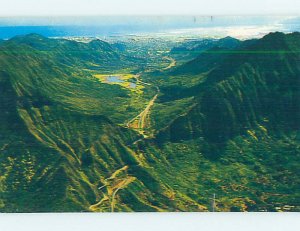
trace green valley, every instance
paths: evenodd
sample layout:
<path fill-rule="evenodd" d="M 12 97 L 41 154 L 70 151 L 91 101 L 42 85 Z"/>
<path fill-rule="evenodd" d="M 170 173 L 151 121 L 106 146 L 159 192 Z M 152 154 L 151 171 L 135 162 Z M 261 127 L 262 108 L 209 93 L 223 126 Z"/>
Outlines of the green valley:
<path fill-rule="evenodd" d="M 0 212 L 125 212 L 224 211 L 300 211 L 300 44 L 300 32 L 286 34 L 276 32 L 267 34 L 262 38 L 242 41 L 234 38 L 186 40 L 173 38 L 130 37 L 126 39 L 115 38 L 107 41 L 93 39 L 84 42 L 61 38 L 49 38 L 35 34 L 14 37 L 0 42 Z"/>

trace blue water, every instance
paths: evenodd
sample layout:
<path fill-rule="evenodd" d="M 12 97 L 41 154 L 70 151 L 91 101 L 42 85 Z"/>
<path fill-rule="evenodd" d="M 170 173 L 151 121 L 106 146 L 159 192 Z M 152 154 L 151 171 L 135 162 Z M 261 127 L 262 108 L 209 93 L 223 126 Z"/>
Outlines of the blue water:
<path fill-rule="evenodd" d="M 0 39 L 8 39 L 13 37 L 17 35 L 24 35 L 32 33 L 36 33 L 48 37 L 71 37 L 75 36 L 90 37 L 105 36 L 109 36 L 123 34 L 127 34 L 133 32 L 143 32 L 142 28 L 137 27 L 133 28 L 127 25 L 121 26 L 4 26 L 0 27 Z"/>
<path fill-rule="evenodd" d="M 117 76 L 109 76 L 105 79 L 110 83 L 123 83 L 124 81 L 119 78 L 121 77 Z"/>
<path fill-rule="evenodd" d="M 47 37 L 57 37 L 76 36 L 95 37 L 143 33 L 162 32 L 170 30 L 193 28 L 202 28 L 246 26 L 268 26 L 278 24 L 282 25 L 281 30 L 284 32 L 300 31 L 300 17 L 289 18 L 285 16 L 272 17 L 256 16 L 242 16 L 238 17 L 232 16 L 219 16 L 215 17 L 207 16 L 121 16 L 117 17 L 111 16 L 103 17 L 42 17 L 24 18 L 20 17 L 16 18 L 12 17 L 0 17 L 0 39 L 7 39 L 17 35 L 23 35 L 33 33 L 37 33 Z"/>
<path fill-rule="evenodd" d="M 129 87 L 132 88 L 136 88 L 137 85 L 134 83 L 130 83 Z"/>

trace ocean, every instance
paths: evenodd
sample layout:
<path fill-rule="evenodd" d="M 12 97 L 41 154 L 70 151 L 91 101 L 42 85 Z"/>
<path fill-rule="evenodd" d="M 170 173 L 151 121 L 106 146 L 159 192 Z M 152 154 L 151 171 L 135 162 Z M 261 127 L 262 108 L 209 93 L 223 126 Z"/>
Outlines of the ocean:
<path fill-rule="evenodd" d="M 36 33 L 48 37 L 95 37 L 121 35 L 136 34 L 161 34 L 163 33 L 176 35 L 179 34 L 197 34 L 205 36 L 214 36 L 218 35 L 223 36 L 244 36 L 245 38 L 252 37 L 258 37 L 263 34 L 274 31 L 289 32 L 300 31 L 300 17 L 296 16 L 97 16 L 92 17 L 20 17 L 0 18 L 0 39 L 8 39 L 15 36 Z"/>

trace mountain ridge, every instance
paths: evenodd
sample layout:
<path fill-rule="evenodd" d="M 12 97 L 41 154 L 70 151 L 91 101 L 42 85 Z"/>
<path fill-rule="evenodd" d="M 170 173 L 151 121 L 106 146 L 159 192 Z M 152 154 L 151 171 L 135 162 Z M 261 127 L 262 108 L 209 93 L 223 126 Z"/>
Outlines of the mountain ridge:
<path fill-rule="evenodd" d="M 153 136 L 146 138 L 122 124 L 130 115 L 126 105 L 130 102 L 131 92 L 123 87 L 98 82 L 91 73 L 85 70 L 91 63 L 106 65 L 110 68 L 119 66 L 118 62 L 125 66 L 135 61 L 99 39 L 83 45 L 74 41 L 49 39 L 35 34 L 15 38 L 0 45 L 0 136 L 0 212 L 67 212 L 90 211 L 97 212 L 130 211 L 211 211 L 211 196 L 217 194 L 216 211 L 277 211 L 289 205 L 292 211 L 298 211 L 300 206 L 299 179 L 300 148 L 299 144 L 300 112 L 299 78 L 300 74 L 300 33 L 285 34 L 272 32 L 261 39 L 245 43 L 232 49 L 211 48 L 186 64 L 191 72 L 176 72 L 176 69 L 166 70 L 164 76 L 157 79 L 149 73 L 152 80 L 151 84 L 158 87 L 158 97 L 149 116 L 151 126 L 156 128 Z M 87 55 L 72 55 L 71 49 L 83 50 Z M 164 118 L 163 126 L 156 126 L 156 117 Z"/>

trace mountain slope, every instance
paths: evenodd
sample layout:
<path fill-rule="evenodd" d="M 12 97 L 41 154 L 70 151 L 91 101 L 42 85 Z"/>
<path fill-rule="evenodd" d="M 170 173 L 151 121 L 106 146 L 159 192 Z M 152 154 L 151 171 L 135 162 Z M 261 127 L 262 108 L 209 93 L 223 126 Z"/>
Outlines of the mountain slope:
<path fill-rule="evenodd" d="M 195 40 L 184 42 L 178 46 L 171 49 L 170 54 L 172 56 L 178 61 L 182 60 L 187 61 L 193 60 L 194 59 L 203 52 L 207 51 L 208 50 L 216 48 L 221 49 L 233 49 L 241 45 L 242 42 L 239 40 L 228 36 L 228 37 L 223 38 L 219 39 L 211 39 Z"/>
<path fill-rule="evenodd" d="M 243 50 L 231 54 L 207 75 L 204 82 L 193 88 L 198 89 L 197 101 L 197 105 L 191 111 L 186 114 L 186 117 L 197 118 L 204 118 L 205 121 L 197 120 L 194 123 L 205 124 L 206 128 L 201 126 L 200 133 L 194 132 L 199 135 L 203 131 L 212 139 L 223 141 L 235 134 L 240 134 L 240 131 L 257 123 L 262 122 L 266 116 L 271 126 L 279 126 L 279 124 L 288 128 L 298 129 L 299 113 L 299 92 L 298 94 L 300 68 L 298 64 L 300 59 L 297 47 L 300 47 L 298 39 L 299 33 L 285 35 L 279 34 L 270 34 L 255 44 Z M 197 65 L 198 57 L 193 64 Z M 191 115 L 193 113 L 199 114 L 197 116 Z M 200 127 L 195 125 L 195 128 Z"/>
<path fill-rule="evenodd" d="M 123 65 L 130 64 L 134 65 L 134 61 L 138 61 L 119 53 L 117 49 L 116 49 L 108 43 L 100 40 L 93 40 L 87 43 L 78 42 L 64 39 L 53 39 L 47 38 L 37 34 L 31 34 L 24 36 L 16 36 L 2 44 L 8 47 L 12 50 L 18 46 L 23 46 L 28 48 L 29 50 L 32 49 L 41 53 L 47 54 L 55 57 L 57 61 L 63 64 L 71 65 L 82 66 L 90 68 L 121 68 Z M 22 51 L 26 53 L 26 50 Z"/>
<path fill-rule="evenodd" d="M 172 162 L 175 169 L 172 174 L 183 171 L 178 159 L 183 163 L 193 163 L 186 166 L 185 171 L 198 172 L 206 175 L 209 181 L 224 182 L 217 185 L 211 185 L 199 193 L 209 197 L 212 193 L 216 193 L 225 200 L 235 195 L 244 195 L 240 201 L 239 210 L 243 203 L 249 208 L 261 210 L 274 210 L 274 203 L 282 206 L 290 200 L 294 202 L 294 206 L 299 206 L 299 175 L 297 171 L 300 155 L 299 151 L 300 103 L 299 89 L 300 85 L 300 56 L 299 52 L 300 44 L 300 33 L 296 33 L 285 35 L 281 33 L 272 33 L 240 50 L 232 50 L 213 70 L 209 72 L 201 83 L 186 90 L 195 95 L 192 105 L 174 118 L 168 124 L 157 133 L 156 141 L 161 148 L 156 151 L 163 153 Z M 238 173 L 235 180 L 224 179 L 228 171 L 235 171 L 237 164 L 244 171 Z M 265 175 L 265 186 L 260 187 L 260 180 L 258 174 Z M 203 187 L 202 177 L 199 176 L 196 185 Z M 234 182 L 240 189 L 228 188 Z M 196 59 L 192 65 L 203 65 Z M 203 168 L 208 168 L 207 172 L 200 171 Z M 180 96 L 174 92 L 177 101 Z M 284 172 L 279 178 L 278 171 Z M 260 197 L 268 198 L 263 201 Z M 252 201 L 247 203 L 246 198 Z M 227 177 L 233 177 L 228 173 Z M 284 175 L 290 179 L 284 179 Z M 193 192 L 196 198 L 197 193 Z M 186 94 L 182 94 L 183 99 Z M 250 206 L 255 204 L 255 208 Z M 232 210 L 237 205 L 232 206 Z"/>
<path fill-rule="evenodd" d="M 130 99 L 129 91 L 119 86 L 99 83 L 85 68 L 93 64 L 106 66 L 106 70 L 115 66 L 128 65 L 132 60 L 119 53 L 103 41 L 94 41 L 87 44 L 45 38 L 38 35 L 17 37 L 3 43 L 0 48 L 0 212 L 105 211 L 206 211 L 214 209 L 220 211 L 299 211 L 300 204 L 299 179 L 300 147 L 299 143 L 300 99 L 299 91 L 300 61 L 300 33 L 287 34 L 271 33 L 263 38 L 226 51 L 207 60 L 204 53 L 186 65 L 196 72 L 186 72 L 157 81 L 153 78 L 152 85 L 159 85 L 160 91 L 157 101 L 151 110 L 151 123 L 157 130 L 153 138 L 145 139 L 130 129 L 120 125 L 132 116 L 126 107 Z M 215 208 L 211 207 L 211 197 L 216 194 Z M 155 127 L 157 117 L 164 119 Z"/>
<path fill-rule="evenodd" d="M 156 173 L 140 155 L 137 150 L 130 148 L 131 144 L 140 137 L 135 133 L 118 125 L 114 120 L 124 121 L 120 115 L 120 110 L 126 102 L 126 96 L 120 96 L 123 90 L 119 87 L 100 83 L 87 73 L 80 69 L 75 61 L 61 63 L 58 55 L 69 58 L 69 51 L 56 47 L 57 41 L 50 40 L 34 35 L 28 37 L 13 39 L 0 47 L 0 84 L 1 94 L 0 107 L 2 111 L 0 118 L 1 133 L 0 150 L 1 163 L 0 168 L 1 175 L 0 182 L 0 210 L 7 212 L 93 211 L 162 211 L 171 210 L 204 209 L 196 202 L 183 196 L 178 197 L 179 206 L 169 196 L 172 189 L 165 183 L 160 181 Z M 80 61 L 84 66 L 86 59 L 81 57 Z M 98 42 L 88 44 L 98 47 Z M 45 48 L 49 48 L 48 52 L 41 52 Z M 93 56 L 87 59 L 93 61 Z M 120 98 L 120 102 L 115 101 Z"/>

